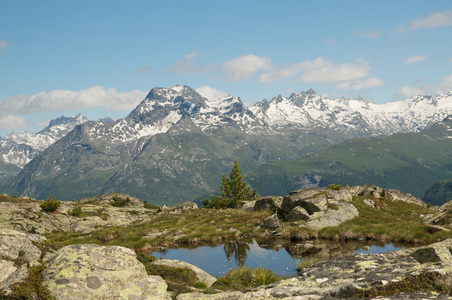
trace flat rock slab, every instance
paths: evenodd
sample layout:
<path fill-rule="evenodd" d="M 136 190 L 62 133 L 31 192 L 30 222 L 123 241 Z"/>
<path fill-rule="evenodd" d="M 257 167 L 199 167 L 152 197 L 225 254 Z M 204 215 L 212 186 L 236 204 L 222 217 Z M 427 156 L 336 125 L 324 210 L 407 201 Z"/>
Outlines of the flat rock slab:
<path fill-rule="evenodd" d="M 160 276 L 149 276 L 146 272 L 144 265 L 136 259 L 136 253 L 127 248 L 118 246 L 101 246 L 89 244 L 87 245 L 73 245 L 64 247 L 57 251 L 46 263 L 46 268 L 43 272 L 44 278 L 44 284 L 57 299 L 167 299 L 166 291 L 167 285 Z"/>
<path fill-rule="evenodd" d="M 199 281 L 205 283 L 207 287 L 209 287 L 213 285 L 217 280 L 217 279 L 209 274 L 203 270 L 189 263 L 177 260 L 167 259 L 159 259 L 149 264 L 152 265 L 163 265 L 171 267 L 180 268 L 184 268 L 186 267 L 192 270 L 196 273 L 198 280 Z"/>

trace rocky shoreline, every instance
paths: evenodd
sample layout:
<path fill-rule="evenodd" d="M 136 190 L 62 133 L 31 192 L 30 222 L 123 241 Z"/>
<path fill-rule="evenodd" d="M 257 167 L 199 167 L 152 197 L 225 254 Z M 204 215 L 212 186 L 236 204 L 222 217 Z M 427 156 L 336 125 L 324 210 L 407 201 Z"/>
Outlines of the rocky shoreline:
<path fill-rule="evenodd" d="M 193 203 L 186 203 L 174 208 L 147 206 L 136 198 L 120 193 L 110 194 L 63 203 L 55 213 L 44 213 L 40 206 L 43 201 L 26 198 L 14 198 L 0 195 L 0 270 L 0 300 L 13 298 L 14 287 L 28 280 L 34 268 L 39 268 L 43 286 L 56 299 L 274 299 L 319 299 L 354 298 L 357 292 L 390 285 L 410 276 L 429 274 L 448 285 L 452 286 L 452 239 L 448 238 L 425 246 L 415 247 L 384 254 L 360 254 L 323 261 L 304 268 L 295 276 L 272 284 L 241 291 L 225 291 L 214 294 L 205 294 L 195 288 L 193 292 L 176 295 L 167 290 L 167 283 L 159 276 L 148 275 L 145 268 L 152 268 L 151 263 L 144 263 L 137 259 L 137 252 L 123 246 L 86 244 L 70 245 L 55 249 L 44 235 L 57 232 L 88 235 L 104 227 L 121 226 L 125 229 L 141 224 L 146 224 L 160 215 L 177 215 L 183 218 L 186 212 L 200 209 Z M 263 232 L 260 236 L 271 236 L 287 222 L 314 230 L 338 225 L 355 217 L 359 212 L 352 204 L 352 198 L 357 195 L 365 197 L 366 205 L 374 207 L 382 204 L 377 200 L 383 197 L 392 201 L 402 201 L 425 207 L 425 203 L 411 195 L 392 190 L 384 190 L 374 186 L 358 186 L 339 189 L 306 189 L 295 191 L 285 197 L 264 197 L 252 203 L 244 203 L 242 211 L 269 211 L 268 216 L 255 226 L 255 231 Z M 435 208 L 422 218 L 423 226 L 430 232 L 448 231 L 451 223 L 450 213 L 451 203 Z M 430 292 L 414 292 L 383 297 L 385 299 L 450 299 L 449 294 L 437 294 Z M 187 265 L 196 271 L 199 280 L 210 286 L 217 280 L 194 266 Z M 169 238 L 164 231 L 145 233 L 149 239 Z M 188 266 L 182 262 L 162 261 L 158 263 L 174 266 L 182 265 Z M 73 216 L 74 207 L 83 207 L 83 216 Z M 233 227 L 229 235 L 240 239 L 242 233 Z M 113 206 L 118 199 L 127 205 Z"/>

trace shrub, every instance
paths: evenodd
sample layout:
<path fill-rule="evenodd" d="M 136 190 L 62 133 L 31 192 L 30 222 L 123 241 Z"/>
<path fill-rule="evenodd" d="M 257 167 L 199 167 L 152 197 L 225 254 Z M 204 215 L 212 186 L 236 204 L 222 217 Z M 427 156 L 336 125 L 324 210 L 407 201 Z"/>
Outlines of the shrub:
<path fill-rule="evenodd" d="M 53 196 L 50 196 L 49 199 L 40 205 L 41 209 L 46 212 L 55 212 L 61 205 L 61 201 L 57 201 Z"/>
<path fill-rule="evenodd" d="M 74 208 L 73 206 L 72 215 L 77 217 L 81 215 L 82 211 L 82 207 L 80 206 L 75 206 Z"/>
<path fill-rule="evenodd" d="M 327 188 L 326 186 L 326 189 L 339 190 L 341 189 L 341 185 L 340 184 L 338 185 L 334 184 L 330 184 L 330 186 L 329 184 Z"/>
<path fill-rule="evenodd" d="M 128 197 L 125 199 L 123 199 L 118 197 L 114 197 L 112 198 L 114 202 L 113 201 L 112 206 L 118 207 L 122 207 L 128 204 L 129 202 L 130 204 L 130 198 Z"/>

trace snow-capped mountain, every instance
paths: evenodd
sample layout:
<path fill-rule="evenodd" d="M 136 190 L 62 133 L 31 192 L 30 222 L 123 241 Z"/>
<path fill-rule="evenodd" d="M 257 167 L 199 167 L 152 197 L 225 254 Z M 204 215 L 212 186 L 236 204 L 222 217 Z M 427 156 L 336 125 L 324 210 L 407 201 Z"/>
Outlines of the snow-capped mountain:
<path fill-rule="evenodd" d="M 334 129 L 343 132 L 347 132 L 357 136 L 374 135 L 386 135 L 399 132 L 419 131 L 446 117 L 452 113 L 452 92 L 443 95 L 427 96 L 419 96 L 401 101 L 396 101 L 383 104 L 377 104 L 369 102 L 361 98 L 353 99 L 330 99 L 317 94 L 312 90 L 298 94 L 293 94 L 288 98 L 281 96 L 276 97 L 269 101 L 265 100 L 254 105 L 249 108 L 257 117 L 274 128 L 295 127 L 300 129 L 321 127 Z"/>
<path fill-rule="evenodd" d="M 21 167 L 28 163 L 35 155 L 66 135 L 68 133 L 76 126 L 87 121 L 88 119 L 80 114 L 74 117 L 65 117 L 63 116 L 51 121 L 48 126 L 41 131 L 37 133 L 27 131 L 23 131 L 16 133 L 12 133 L 0 140 L 0 160 Z"/>
<path fill-rule="evenodd" d="M 277 96 L 269 101 L 265 100 L 247 108 L 238 97 L 228 96 L 213 100 L 208 100 L 188 86 L 176 86 L 169 88 L 154 88 L 138 106 L 126 117 L 113 122 L 106 120 L 84 122 L 42 151 L 32 159 L 12 182 L 2 186 L 2 192 L 45 198 L 52 195 L 61 199 L 72 199 L 111 191 L 131 193 L 138 197 L 168 203 L 209 195 L 216 189 L 222 174 L 228 173 L 234 160 L 238 160 L 244 173 L 269 160 L 288 160 L 309 152 L 316 151 L 349 138 L 388 135 L 398 132 L 420 131 L 452 114 L 452 93 L 432 96 L 423 96 L 382 104 L 375 104 L 362 99 L 330 99 L 320 95 L 311 90 L 287 97 Z M 11 161 L 17 161 L 22 165 L 29 161 L 25 153 L 22 158 L 5 156 Z M 30 148 L 38 143 L 21 143 Z"/>

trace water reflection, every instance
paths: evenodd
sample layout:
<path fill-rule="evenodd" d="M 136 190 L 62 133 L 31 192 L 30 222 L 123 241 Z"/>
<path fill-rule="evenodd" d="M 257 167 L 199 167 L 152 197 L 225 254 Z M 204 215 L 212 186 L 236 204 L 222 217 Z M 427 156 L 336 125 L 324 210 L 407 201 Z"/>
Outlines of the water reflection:
<path fill-rule="evenodd" d="M 251 249 L 250 248 L 249 244 L 252 243 L 252 240 L 247 241 L 237 241 L 225 243 L 223 247 L 226 258 L 230 262 L 233 255 L 235 259 L 239 266 L 244 266 L 246 261 L 247 256 L 247 252 Z"/>
<path fill-rule="evenodd" d="M 212 275 L 221 276 L 228 270 L 239 266 L 258 267 L 263 267 L 271 269 L 278 275 L 287 276 L 293 276 L 297 274 L 296 267 L 298 261 L 306 259 L 325 260 L 343 257 L 359 253 L 379 253 L 397 250 L 403 248 L 403 245 L 383 244 L 372 245 L 364 242 L 351 242 L 343 243 L 318 240 L 302 242 L 288 242 L 287 240 L 269 239 L 255 240 L 250 239 L 235 241 L 213 246 L 206 245 L 197 247 L 169 249 L 150 253 L 157 258 L 177 259 L 188 262 L 204 270 Z"/>

